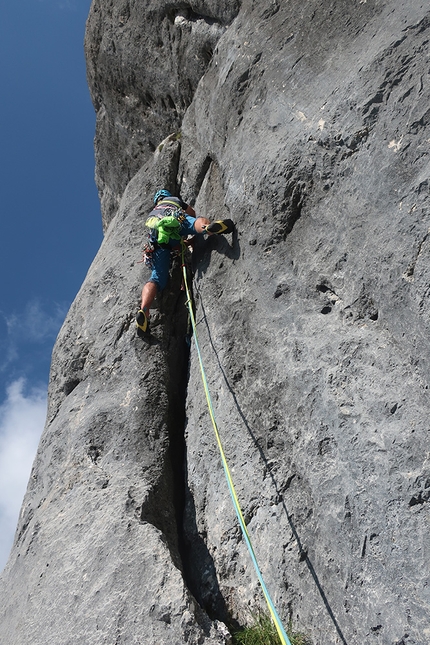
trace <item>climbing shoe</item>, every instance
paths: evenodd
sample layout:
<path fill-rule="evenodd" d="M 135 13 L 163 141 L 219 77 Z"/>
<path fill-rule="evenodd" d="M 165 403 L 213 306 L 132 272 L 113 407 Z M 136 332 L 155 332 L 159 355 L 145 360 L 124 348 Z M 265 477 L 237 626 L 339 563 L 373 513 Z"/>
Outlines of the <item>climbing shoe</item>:
<path fill-rule="evenodd" d="M 136 317 L 136 325 L 138 334 L 148 334 L 149 332 L 149 322 L 148 318 L 143 310 L 139 310 L 139 311 Z"/>
<path fill-rule="evenodd" d="M 216 221 L 210 224 L 206 227 L 206 231 L 213 234 L 225 234 L 232 233 L 234 229 L 234 225 L 233 221 L 229 219 L 222 220 Z"/>

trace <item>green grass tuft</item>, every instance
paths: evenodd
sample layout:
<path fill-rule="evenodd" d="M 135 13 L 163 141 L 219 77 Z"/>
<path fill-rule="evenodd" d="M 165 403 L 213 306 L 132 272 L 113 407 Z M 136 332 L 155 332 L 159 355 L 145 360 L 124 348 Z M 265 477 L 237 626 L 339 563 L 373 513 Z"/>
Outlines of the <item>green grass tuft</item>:
<path fill-rule="evenodd" d="M 233 645 L 281 645 L 277 630 L 270 617 L 266 615 L 261 615 L 256 620 L 254 625 L 245 628 L 233 634 Z M 310 641 L 303 634 L 297 633 L 292 633 L 291 629 L 291 625 L 289 625 L 288 635 L 292 645 L 310 645 Z"/>

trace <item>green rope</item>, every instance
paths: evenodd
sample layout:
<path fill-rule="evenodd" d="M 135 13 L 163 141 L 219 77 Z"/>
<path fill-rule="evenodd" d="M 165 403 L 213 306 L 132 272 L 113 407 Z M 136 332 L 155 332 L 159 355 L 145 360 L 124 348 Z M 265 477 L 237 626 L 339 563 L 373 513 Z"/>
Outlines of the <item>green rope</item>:
<path fill-rule="evenodd" d="M 274 623 L 282 645 L 292 645 L 286 633 L 266 586 L 263 579 L 240 506 L 226 458 L 221 441 L 217 425 L 216 420 L 203 363 L 197 336 L 196 325 L 193 309 L 191 296 L 188 284 L 187 273 L 184 259 L 185 245 L 182 243 L 182 262 L 183 276 L 187 299 L 187 305 L 189 312 L 194 338 L 200 366 L 201 375 L 211 420 L 214 430 L 227 482 L 237 517 L 255 569 L 258 578 L 261 585 L 270 614 Z"/>

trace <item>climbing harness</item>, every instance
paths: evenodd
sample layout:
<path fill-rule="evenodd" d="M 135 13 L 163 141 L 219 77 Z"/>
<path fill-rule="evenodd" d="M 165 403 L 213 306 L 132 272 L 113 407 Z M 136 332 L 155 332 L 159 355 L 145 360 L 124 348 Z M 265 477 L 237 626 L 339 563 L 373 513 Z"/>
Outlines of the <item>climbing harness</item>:
<path fill-rule="evenodd" d="M 292 645 L 283 626 L 269 593 L 263 579 L 240 506 L 219 434 L 204 368 L 197 336 L 196 325 L 193 309 L 193 305 L 187 278 L 187 272 L 185 262 L 185 253 L 184 244 L 182 244 L 182 264 L 183 276 L 187 299 L 187 305 L 200 367 L 201 374 L 209 412 L 216 438 L 229 490 L 242 533 L 252 560 L 258 579 L 261 585 L 270 614 L 275 626 L 282 645 Z"/>

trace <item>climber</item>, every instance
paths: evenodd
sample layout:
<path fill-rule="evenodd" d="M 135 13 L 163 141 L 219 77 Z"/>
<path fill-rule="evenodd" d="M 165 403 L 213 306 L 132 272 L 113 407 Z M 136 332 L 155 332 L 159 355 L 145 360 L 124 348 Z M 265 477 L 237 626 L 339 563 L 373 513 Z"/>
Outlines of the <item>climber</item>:
<path fill-rule="evenodd" d="M 171 251 L 178 248 L 181 242 L 189 236 L 208 234 L 208 235 L 233 233 L 234 225 L 232 221 L 228 219 L 216 221 L 212 223 L 206 217 L 196 217 L 195 210 L 179 197 L 174 196 L 167 190 L 163 189 L 156 192 L 154 198 L 154 208 L 150 213 L 146 223 L 150 230 L 148 243 L 145 248 L 144 258 L 147 265 L 151 267 L 152 271 L 150 278 L 143 287 L 141 298 L 141 307 L 136 317 L 136 325 L 138 334 L 147 334 L 149 330 L 150 307 L 156 295 L 164 289 L 167 283 L 169 272 Z"/>

